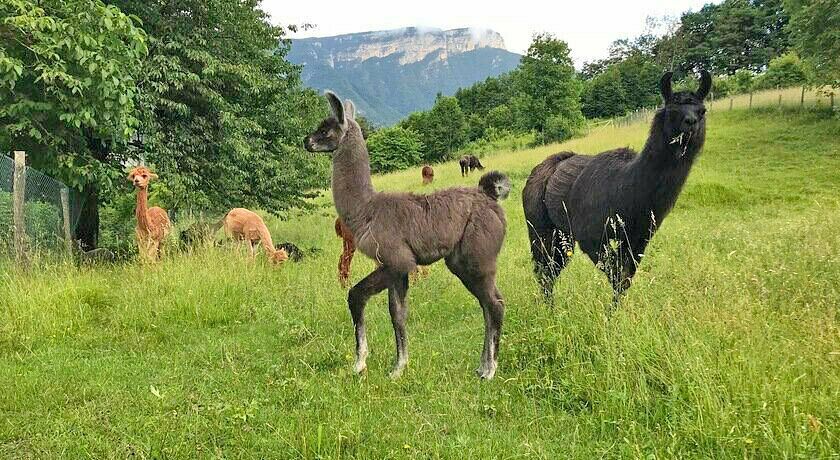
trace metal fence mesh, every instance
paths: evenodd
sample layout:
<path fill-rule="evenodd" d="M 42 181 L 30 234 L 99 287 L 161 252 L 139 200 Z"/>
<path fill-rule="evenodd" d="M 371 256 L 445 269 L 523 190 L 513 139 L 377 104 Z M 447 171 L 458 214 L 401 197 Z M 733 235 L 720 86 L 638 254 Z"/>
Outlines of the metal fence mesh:
<path fill-rule="evenodd" d="M 66 248 L 65 229 L 65 214 L 62 204 L 62 190 L 66 190 L 70 233 L 74 234 L 79 218 L 81 209 L 78 193 L 68 189 L 63 183 L 30 167 L 25 167 L 24 210 L 25 236 L 26 252 L 62 250 Z M 0 251 L 9 254 L 14 251 L 14 179 L 15 163 L 13 159 L 5 155 L 0 155 Z"/>

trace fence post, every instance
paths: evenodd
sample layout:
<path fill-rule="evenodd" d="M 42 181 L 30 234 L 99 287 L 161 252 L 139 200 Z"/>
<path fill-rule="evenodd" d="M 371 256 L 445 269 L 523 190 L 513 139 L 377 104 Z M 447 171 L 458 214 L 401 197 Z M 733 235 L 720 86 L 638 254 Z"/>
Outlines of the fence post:
<path fill-rule="evenodd" d="M 749 109 L 753 108 L 752 107 L 753 94 L 752 90 L 749 94 Z"/>
<path fill-rule="evenodd" d="M 804 106 L 805 86 L 803 85 L 801 89 L 800 106 L 800 108 L 804 107 Z"/>
<path fill-rule="evenodd" d="M 65 186 L 61 188 L 60 192 L 63 220 L 64 238 L 66 247 L 68 254 L 72 254 L 72 236 L 70 222 L 69 188 Z"/>
<path fill-rule="evenodd" d="M 833 90 L 830 94 L 830 106 L 833 110 L 834 106 L 834 94 Z"/>
<path fill-rule="evenodd" d="M 729 110 L 732 110 L 733 106 L 733 99 L 734 98 L 730 97 L 729 106 Z"/>
<path fill-rule="evenodd" d="M 13 189 L 13 212 L 14 234 L 14 240 L 16 260 L 19 265 L 25 266 L 27 262 L 26 251 L 25 215 L 24 214 L 26 174 L 25 156 L 25 152 L 21 151 L 14 151 L 14 158 Z"/>
<path fill-rule="evenodd" d="M 782 95 L 783 94 L 779 93 L 778 102 L 778 107 L 781 108 L 782 102 Z"/>

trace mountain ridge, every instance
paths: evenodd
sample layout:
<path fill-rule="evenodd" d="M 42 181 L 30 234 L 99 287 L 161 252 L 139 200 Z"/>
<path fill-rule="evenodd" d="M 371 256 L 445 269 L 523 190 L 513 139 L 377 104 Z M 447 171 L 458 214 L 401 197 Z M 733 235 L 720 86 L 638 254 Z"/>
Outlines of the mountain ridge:
<path fill-rule="evenodd" d="M 293 40 L 288 58 L 293 63 L 303 65 L 302 77 L 305 84 L 318 90 L 331 89 L 343 96 L 353 99 L 362 114 L 378 125 L 391 125 L 412 112 L 431 108 L 438 93 L 451 95 L 459 88 L 511 70 L 517 66 L 521 56 L 504 49 L 504 41 L 500 34 L 488 29 L 474 29 L 464 28 L 447 30 L 410 28 L 364 32 L 326 37 L 313 37 Z"/>

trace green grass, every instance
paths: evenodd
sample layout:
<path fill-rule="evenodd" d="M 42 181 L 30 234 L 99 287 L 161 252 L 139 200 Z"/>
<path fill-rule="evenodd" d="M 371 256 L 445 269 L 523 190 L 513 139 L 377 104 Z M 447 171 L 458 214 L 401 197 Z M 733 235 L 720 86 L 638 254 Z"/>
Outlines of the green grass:
<path fill-rule="evenodd" d="M 488 167 L 509 172 L 515 183 L 511 198 L 504 203 L 510 227 L 500 261 L 499 284 L 508 304 L 497 379 L 483 383 L 474 377 L 484 329 L 478 304 L 440 263 L 410 291 L 411 312 L 408 324 L 411 361 L 403 377 L 395 382 L 386 377 L 394 349 L 385 296 L 374 297 L 367 310 L 371 355 L 365 377 L 351 376 L 352 329 L 335 268 L 341 245 L 332 230 L 333 208 L 271 224 L 276 240 L 323 248 L 323 253 L 304 262 L 273 268 L 263 258 L 252 264 L 228 248 L 172 255 L 155 268 L 131 265 L 82 270 L 64 264 L 44 264 L 26 274 L 8 269 L 0 279 L 0 458 L 266 458 L 313 457 L 350 458 L 592 458 L 597 457 L 840 458 L 840 150 L 840 124 L 824 114 L 737 110 L 711 112 L 706 146 L 675 209 L 659 231 L 622 306 L 608 321 L 604 315 L 611 293 L 605 278 L 584 257 L 577 257 L 562 275 L 556 311 L 548 311 L 539 301 L 532 275 L 519 193 L 531 168 L 548 154 L 565 148 L 592 153 L 615 146 L 642 146 L 646 125 L 600 129 L 563 145 L 491 155 L 482 160 Z M 422 190 L 419 169 L 375 178 L 380 189 Z M 437 166 L 435 187 L 477 182 L 478 175 L 462 180 L 456 163 Z M 352 274 L 357 280 L 374 266 L 358 256 Z"/>

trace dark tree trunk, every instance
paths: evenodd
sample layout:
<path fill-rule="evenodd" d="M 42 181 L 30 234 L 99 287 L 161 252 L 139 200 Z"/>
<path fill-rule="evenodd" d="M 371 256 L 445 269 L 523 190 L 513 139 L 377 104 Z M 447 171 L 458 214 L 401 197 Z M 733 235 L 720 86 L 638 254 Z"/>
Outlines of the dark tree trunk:
<path fill-rule="evenodd" d="M 98 248 L 99 226 L 100 222 L 98 206 L 99 204 L 99 183 L 95 182 L 90 182 L 85 184 L 81 192 L 81 205 L 79 218 L 75 238 L 81 241 L 82 246 L 87 250 Z M 110 151 L 110 146 L 105 141 L 88 136 L 88 146 L 95 160 L 103 163 L 107 161 Z"/>
<path fill-rule="evenodd" d="M 85 250 L 90 250 L 98 247 L 99 225 L 99 214 L 98 210 L 99 196 L 99 191 L 98 184 L 92 183 L 88 183 L 84 187 L 81 193 L 81 205 L 79 218 L 75 236 L 76 239 L 80 240 L 82 245 Z"/>

